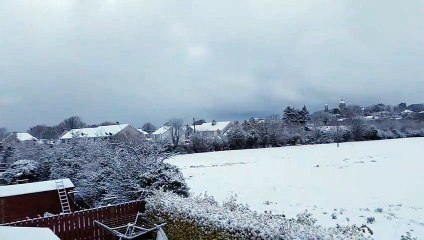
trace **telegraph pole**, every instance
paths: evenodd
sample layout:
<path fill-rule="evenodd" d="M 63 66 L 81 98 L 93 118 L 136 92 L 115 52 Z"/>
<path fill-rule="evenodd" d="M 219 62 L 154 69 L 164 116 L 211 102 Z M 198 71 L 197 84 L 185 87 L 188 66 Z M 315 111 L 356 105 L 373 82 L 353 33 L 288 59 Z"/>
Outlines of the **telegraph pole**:
<path fill-rule="evenodd" d="M 337 133 L 336 139 L 337 143 L 337 147 L 339 147 L 339 123 L 337 115 L 336 116 L 336 135 Z"/>
<path fill-rule="evenodd" d="M 339 138 L 339 120 L 338 118 L 339 114 L 335 114 L 336 126 L 336 137 L 337 147 L 339 147 L 339 141 L 340 143 Z"/>

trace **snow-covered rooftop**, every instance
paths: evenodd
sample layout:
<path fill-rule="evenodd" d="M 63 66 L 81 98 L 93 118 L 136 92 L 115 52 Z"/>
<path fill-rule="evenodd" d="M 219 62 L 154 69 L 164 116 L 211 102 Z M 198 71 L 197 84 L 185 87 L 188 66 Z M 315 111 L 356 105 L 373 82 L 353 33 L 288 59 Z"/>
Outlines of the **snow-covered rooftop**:
<path fill-rule="evenodd" d="M 130 124 L 122 124 L 118 125 L 101 126 L 93 128 L 89 128 L 73 129 L 65 133 L 60 139 L 69 139 L 75 137 L 90 137 L 88 138 L 101 137 L 112 136 L 118 133 L 129 125 Z"/>
<path fill-rule="evenodd" d="M 38 240 L 59 240 L 59 237 L 54 234 L 49 228 L 27 227 L 18 227 L 0 226 L 0 239 L 3 240 L 21 240 L 25 239 Z"/>
<path fill-rule="evenodd" d="M 11 137 L 13 137 L 15 134 L 16 138 L 20 141 L 24 141 L 37 140 L 39 140 L 31 135 L 32 134 L 26 133 L 20 133 L 16 132 L 18 133 L 10 133 L 8 137 L 6 138 Z"/>
<path fill-rule="evenodd" d="M 137 130 L 145 135 L 149 134 L 145 131 L 141 129 L 137 129 Z"/>
<path fill-rule="evenodd" d="M 228 126 L 231 122 L 232 121 L 225 121 L 223 122 L 215 122 L 217 123 L 213 125 L 212 122 L 204 123 L 200 125 L 196 125 L 195 127 L 196 131 L 202 132 L 205 131 L 213 131 L 222 130 Z"/>
<path fill-rule="evenodd" d="M 16 136 L 18 140 L 22 141 L 37 140 L 37 138 L 33 137 L 31 134 L 27 133 L 16 133 Z"/>
<path fill-rule="evenodd" d="M 32 183 L 20 184 L 1 186 L 0 187 L 0 197 L 7 197 L 11 196 L 28 194 L 33 193 L 49 191 L 56 190 L 57 188 L 55 180 L 51 180 L 49 181 L 36 182 Z M 74 185 L 69 178 L 64 178 L 66 179 L 62 179 L 64 184 L 65 188 L 72 188 L 75 186 Z"/>
<path fill-rule="evenodd" d="M 153 131 L 153 135 L 157 135 L 162 134 L 168 131 L 171 127 L 169 126 L 163 126 L 161 127 L 154 132 Z"/>

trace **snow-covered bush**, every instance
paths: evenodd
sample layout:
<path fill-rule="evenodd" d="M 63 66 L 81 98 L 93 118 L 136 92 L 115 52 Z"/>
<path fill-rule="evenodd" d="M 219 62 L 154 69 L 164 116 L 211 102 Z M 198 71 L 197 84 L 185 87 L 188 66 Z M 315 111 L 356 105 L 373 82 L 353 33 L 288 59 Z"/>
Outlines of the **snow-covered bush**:
<path fill-rule="evenodd" d="M 233 126 L 227 131 L 227 137 L 230 150 L 231 149 L 242 149 L 246 147 L 246 144 L 247 138 L 246 134 L 240 125 L 237 124 Z"/>
<path fill-rule="evenodd" d="M 191 147 L 193 151 L 198 153 L 201 152 L 209 152 L 214 150 L 210 140 L 209 138 L 201 136 L 197 134 L 196 134 L 191 137 Z"/>
<path fill-rule="evenodd" d="M 412 236 L 410 233 L 411 232 L 406 232 L 406 234 L 401 236 L 401 239 L 399 240 L 417 240 L 417 238 Z"/>
<path fill-rule="evenodd" d="M 235 199 L 231 199 L 227 202 L 220 204 L 209 196 L 197 196 L 185 198 L 169 192 L 158 191 L 147 199 L 146 210 L 147 214 L 156 222 L 167 222 L 166 229 L 170 239 L 365 239 L 368 237 L 363 233 L 361 228 L 356 226 L 339 226 L 332 228 L 326 228 L 316 225 L 310 214 L 306 212 L 298 215 L 296 219 L 288 219 L 283 215 L 274 215 L 270 213 L 260 213 L 250 210 L 248 206 L 235 203 Z"/>
<path fill-rule="evenodd" d="M 50 173 L 50 164 L 54 159 L 54 151 L 52 151 L 52 145 L 35 142 L 21 142 L 23 143 L 14 144 L 12 148 L 6 150 L 7 152 L 7 156 L 4 160 L 9 166 L 15 162 L 19 160 L 23 160 L 28 159 L 36 161 L 40 164 L 40 169 L 36 179 L 31 179 L 37 181 L 48 180 Z"/>
<path fill-rule="evenodd" d="M 29 181 L 33 181 L 38 179 L 42 174 L 43 176 L 40 164 L 36 161 L 32 160 L 19 160 L 15 162 L 2 174 L 2 178 L 0 179 L 0 183 L 5 184 L 11 184 L 17 181 L 18 180 L 28 179 Z"/>
<path fill-rule="evenodd" d="M 249 148 L 256 148 L 258 145 L 259 136 L 255 130 L 253 129 L 252 129 L 246 132 L 246 147 Z"/>
<path fill-rule="evenodd" d="M 165 150 L 163 145 L 155 143 L 132 141 L 125 141 L 111 143 L 107 141 L 85 142 L 77 141 L 73 143 L 76 152 L 77 160 L 83 164 L 77 167 L 78 171 L 71 171 L 76 167 L 69 167 L 70 172 L 66 175 L 72 175 L 78 190 L 82 188 L 82 193 L 86 195 L 88 199 L 94 199 L 94 205 L 103 204 L 104 199 L 113 199 L 112 201 L 108 200 L 107 203 L 111 203 L 132 200 L 148 195 L 152 191 L 156 189 L 162 188 L 185 196 L 188 195 L 188 188 L 182 174 L 177 167 L 164 163 L 164 160 L 170 156 Z M 58 171 L 64 171 L 59 166 L 56 170 L 52 170 L 52 175 Z"/>
<path fill-rule="evenodd" d="M 327 132 L 319 130 L 315 130 L 313 134 L 314 134 L 315 142 L 317 144 L 332 143 L 336 141 L 336 134 L 331 132 Z"/>
<path fill-rule="evenodd" d="M 365 123 L 363 120 L 359 119 L 353 119 L 351 122 L 350 130 L 351 130 L 353 140 L 356 141 L 363 141 L 367 130 L 366 127 Z"/>
<path fill-rule="evenodd" d="M 370 224 L 374 223 L 375 221 L 375 217 L 368 217 L 367 219 L 367 223 Z"/>
<path fill-rule="evenodd" d="M 105 203 L 105 199 L 109 199 L 107 203 L 119 202 L 137 199 L 156 189 L 163 188 L 185 196 L 188 195 L 188 188 L 182 174 L 177 167 L 168 164 L 164 162 L 170 155 L 162 144 L 136 140 L 122 140 L 113 142 L 101 139 L 75 139 L 72 141 L 55 145 L 37 144 L 25 148 L 18 146 L 14 150 L 10 159 L 32 159 L 32 163 L 36 164 L 40 170 L 28 172 L 33 175 L 24 177 L 34 181 L 62 178 L 70 178 L 78 191 L 78 199 L 83 199 L 89 206 L 98 205 Z M 3 174 L 3 178 L 12 179 L 2 181 L 10 184 L 15 178 L 9 177 L 17 175 L 13 164 L 9 173 Z"/>
<path fill-rule="evenodd" d="M 189 187 L 185 184 L 183 175 L 177 167 L 173 165 L 166 163 L 162 163 L 162 166 L 159 168 L 154 168 L 140 175 L 138 179 L 140 183 L 144 188 L 148 188 L 154 190 L 162 189 L 166 191 L 170 191 L 183 196 L 188 196 Z"/>
<path fill-rule="evenodd" d="M 216 136 L 203 136 L 199 134 L 193 134 L 195 135 L 191 136 L 191 141 L 187 148 L 188 148 L 188 152 L 193 152 L 198 153 L 202 152 L 221 151 L 228 149 L 228 144 L 227 139 L 226 137 Z"/>

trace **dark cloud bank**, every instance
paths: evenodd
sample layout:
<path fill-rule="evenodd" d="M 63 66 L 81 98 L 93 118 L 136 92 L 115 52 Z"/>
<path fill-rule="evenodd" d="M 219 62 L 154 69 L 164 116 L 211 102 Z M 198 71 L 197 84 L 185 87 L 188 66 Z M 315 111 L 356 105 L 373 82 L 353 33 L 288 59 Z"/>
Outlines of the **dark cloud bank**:
<path fill-rule="evenodd" d="M 55 124 L 71 115 L 79 115 L 87 122 L 100 122 L 106 120 L 128 122 L 138 126 L 149 120 L 161 125 L 167 118 L 178 116 L 187 120 L 194 116 L 209 119 L 233 119 L 280 113 L 286 105 L 300 106 L 305 104 L 315 111 L 326 103 L 336 104 L 340 97 L 358 104 L 413 102 L 423 102 L 424 76 L 423 70 L 424 16 L 422 1 L 357 1 L 351 0 L 277 1 L 103 1 L 0 1 L 0 126 L 22 131 L 35 124 Z"/>

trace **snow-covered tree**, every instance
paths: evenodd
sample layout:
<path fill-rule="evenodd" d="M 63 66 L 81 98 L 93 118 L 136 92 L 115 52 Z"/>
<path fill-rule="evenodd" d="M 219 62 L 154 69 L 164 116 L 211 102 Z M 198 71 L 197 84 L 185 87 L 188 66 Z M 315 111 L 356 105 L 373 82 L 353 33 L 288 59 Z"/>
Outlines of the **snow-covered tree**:
<path fill-rule="evenodd" d="M 37 125 L 35 126 L 30 128 L 28 132 L 33 136 L 39 139 L 53 139 L 58 135 L 53 127 L 51 127 L 43 125 Z"/>
<path fill-rule="evenodd" d="M 167 124 L 171 127 L 170 129 L 171 133 L 171 137 L 172 143 L 175 148 L 179 145 L 180 139 L 184 136 L 183 125 L 183 120 L 178 118 L 173 118 L 169 120 Z"/>
<path fill-rule="evenodd" d="M 360 119 L 353 119 L 351 122 L 351 124 L 350 129 L 352 134 L 353 140 L 357 141 L 361 141 L 364 140 L 364 136 L 366 132 L 366 127 L 364 121 Z"/>
<path fill-rule="evenodd" d="M 239 124 L 234 124 L 227 132 L 227 136 L 228 142 L 230 149 L 241 149 L 245 148 L 246 142 L 246 135 L 245 133 Z"/>
<path fill-rule="evenodd" d="M 256 148 L 258 144 L 258 141 L 259 137 L 255 129 L 252 129 L 246 132 L 246 147 L 249 148 Z"/>
<path fill-rule="evenodd" d="M 304 105 L 302 109 L 299 112 L 299 123 L 303 125 L 305 125 L 310 119 L 310 114 L 305 105 Z"/>
<path fill-rule="evenodd" d="M 296 123 L 298 122 L 299 118 L 299 113 L 296 109 L 289 106 L 287 106 L 283 113 L 283 119 L 287 124 Z"/>
<path fill-rule="evenodd" d="M 288 106 L 284 111 L 283 115 L 283 119 L 287 125 L 305 125 L 307 121 L 311 120 L 310 119 L 310 115 L 305 105 L 301 110 L 299 110 Z"/>
<path fill-rule="evenodd" d="M 122 139 L 112 142 L 107 140 L 79 138 L 68 142 L 55 145 L 39 144 L 18 144 L 12 151 L 11 160 L 29 159 L 39 163 L 40 167 L 34 175 L 37 179 L 31 180 L 43 180 L 61 178 L 70 178 L 76 186 L 80 197 L 90 206 L 104 204 L 106 199 L 111 199 L 115 202 L 133 200 L 145 195 L 156 189 L 163 188 L 184 195 L 188 195 L 188 188 L 180 171 L 174 166 L 164 162 L 170 155 L 160 143 L 144 141 L 137 139 Z"/>
<path fill-rule="evenodd" d="M 311 120 L 311 121 L 314 125 L 319 126 L 326 125 L 331 122 L 334 118 L 332 114 L 328 112 L 323 111 L 319 111 L 314 113 L 310 116 Z"/>

